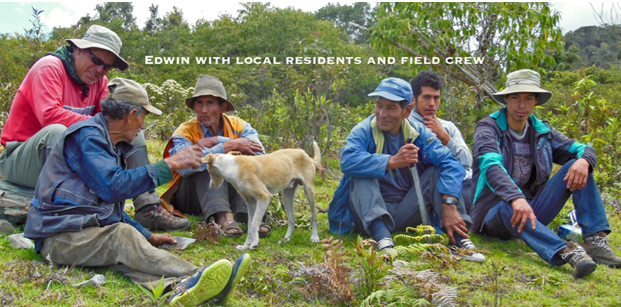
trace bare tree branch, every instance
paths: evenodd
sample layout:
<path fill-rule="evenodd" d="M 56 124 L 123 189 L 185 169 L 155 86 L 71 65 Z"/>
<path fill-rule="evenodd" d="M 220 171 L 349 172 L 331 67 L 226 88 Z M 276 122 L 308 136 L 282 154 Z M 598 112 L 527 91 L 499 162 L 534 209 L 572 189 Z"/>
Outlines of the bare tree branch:
<path fill-rule="evenodd" d="M 593 3 L 589 3 L 593 11 L 593 14 L 599 24 L 606 29 L 609 34 L 617 39 L 621 39 L 621 3 L 610 3 L 610 9 L 608 10 L 605 9 L 605 5 L 603 2 L 599 11 L 595 9 Z"/>
<path fill-rule="evenodd" d="M 436 64 L 433 66 L 454 78 L 470 86 L 474 87 L 479 91 L 483 91 L 487 97 L 495 101 L 492 96 L 497 90 L 494 85 L 486 81 L 481 75 L 468 64 L 454 64 L 450 65 L 446 64 Z M 428 37 L 418 29 L 412 27 L 411 34 L 416 37 L 417 42 L 428 49 L 431 44 Z M 399 48 L 408 54 L 415 57 L 424 57 L 421 54 L 399 42 L 388 40 L 387 41 L 391 44 Z M 441 59 L 441 63 L 446 63 L 446 59 L 452 54 L 448 50 L 436 49 L 436 55 Z M 369 29 L 367 28 L 352 22 L 349 23 L 354 27 L 366 31 Z M 457 70 L 450 68 L 455 66 Z"/>

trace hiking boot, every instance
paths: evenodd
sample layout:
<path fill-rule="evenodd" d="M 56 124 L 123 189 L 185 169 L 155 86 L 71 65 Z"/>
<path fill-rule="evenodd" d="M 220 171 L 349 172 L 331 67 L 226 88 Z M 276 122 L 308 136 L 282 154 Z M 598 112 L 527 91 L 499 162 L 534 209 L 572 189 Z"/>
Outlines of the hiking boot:
<path fill-rule="evenodd" d="M 571 241 L 567 243 L 567 247 L 559 252 L 559 256 L 565 261 L 569 263 L 574 269 L 572 276 L 577 279 L 584 277 L 592 272 L 596 269 L 597 265 L 592 259 L 580 245 Z"/>
<path fill-rule="evenodd" d="M 180 218 L 168 212 L 165 208 L 160 205 L 155 209 L 144 212 L 135 212 L 134 220 L 139 223 L 146 228 L 152 231 L 159 230 L 163 231 L 186 230 L 191 228 L 191 223 L 186 217 Z"/>
<path fill-rule="evenodd" d="M 615 255 L 607 241 L 606 232 L 600 232 L 589 236 L 584 239 L 583 245 L 586 252 L 595 262 L 617 268 L 621 267 L 621 258 Z"/>
<path fill-rule="evenodd" d="M 232 270 L 232 265 L 229 260 L 224 259 L 216 262 L 204 268 L 192 276 L 186 278 L 177 284 L 172 293 L 168 299 L 168 303 L 173 306 L 197 306 L 205 302 L 219 293 L 225 288 L 231 276 Z"/>
<path fill-rule="evenodd" d="M 455 236 L 456 244 L 450 243 L 449 242 L 448 247 L 452 254 L 460 255 L 464 259 L 468 261 L 479 262 L 486 262 L 486 257 L 481 253 L 476 251 L 477 249 L 473 242 L 469 239 L 459 237 Z"/>

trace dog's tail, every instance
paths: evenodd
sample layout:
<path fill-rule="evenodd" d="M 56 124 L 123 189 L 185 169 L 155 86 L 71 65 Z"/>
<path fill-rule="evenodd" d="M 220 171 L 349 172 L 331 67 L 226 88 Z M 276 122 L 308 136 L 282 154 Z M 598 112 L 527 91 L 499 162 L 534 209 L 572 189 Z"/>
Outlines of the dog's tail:
<path fill-rule="evenodd" d="M 321 153 L 320 149 L 318 145 L 314 140 L 313 142 L 313 146 L 314 152 L 313 161 L 315 165 L 317 172 L 318 170 L 321 174 L 324 170 L 324 169 L 321 164 Z"/>
<path fill-rule="evenodd" d="M 319 147 L 315 140 L 314 142 L 313 140 L 313 145 L 314 153 L 313 160 L 315 164 L 316 165 L 320 165 L 321 157 L 321 152 Z"/>

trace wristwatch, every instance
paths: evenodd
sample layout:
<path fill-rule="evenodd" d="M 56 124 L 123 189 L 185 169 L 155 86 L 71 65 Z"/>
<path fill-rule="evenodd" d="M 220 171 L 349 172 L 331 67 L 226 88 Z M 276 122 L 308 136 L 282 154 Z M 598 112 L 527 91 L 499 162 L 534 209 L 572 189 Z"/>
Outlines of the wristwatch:
<path fill-rule="evenodd" d="M 443 204 L 452 205 L 456 206 L 458 202 L 458 200 L 452 197 L 448 197 L 444 199 L 443 200 Z"/>

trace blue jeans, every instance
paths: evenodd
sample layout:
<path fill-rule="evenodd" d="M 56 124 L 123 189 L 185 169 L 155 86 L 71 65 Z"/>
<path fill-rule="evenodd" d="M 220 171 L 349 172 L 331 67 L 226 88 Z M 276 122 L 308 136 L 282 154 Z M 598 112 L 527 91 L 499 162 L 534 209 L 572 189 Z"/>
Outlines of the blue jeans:
<path fill-rule="evenodd" d="M 605 209 L 592 174 L 588 175 L 586 186 L 579 190 L 571 191 L 566 188 L 567 182 L 563 180 L 575 160 L 571 160 L 566 163 L 547 183 L 543 189 L 531 200 L 527 200 L 531 206 L 537 219 L 535 231 L 531 228 L 530 220 L 526 224 L 521 233 L 516 232 L 519 226 L 512 227 L 511 222 L 513 210 L 511 205 L 503 201 L 494 206 L 486 215 L 483 232 L 487 235 L 507 239 L 514 237 L 520 238 L 544 260 L 552 265 L 561 265 L 566 263 L 556 254 L 568 245 L 555 233 L 546 227 L 559 213 L 570 196 L 573 196 L 573 201 L 579 225 L 582 229 L 583 238 L 601 231 L 610 233 L 610 227 L 606 215 Z"/>

